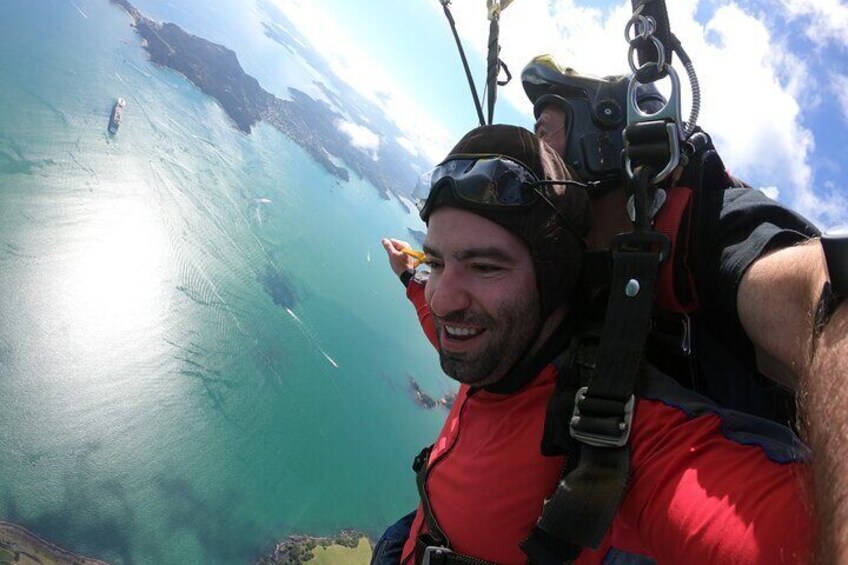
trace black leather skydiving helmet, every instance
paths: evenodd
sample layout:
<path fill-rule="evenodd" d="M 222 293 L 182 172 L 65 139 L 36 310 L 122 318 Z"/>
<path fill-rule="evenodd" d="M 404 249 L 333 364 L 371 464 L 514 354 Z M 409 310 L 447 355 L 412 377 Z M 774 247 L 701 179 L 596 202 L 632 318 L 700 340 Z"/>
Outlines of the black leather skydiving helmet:
<path fill-rule="evenodd" d="M 573 168 L 583 181 L 599 181 L 605 184 L 620 181 L 623 173 L 623 154 L 624 148 L 623 133 L 626 122 L 626 98 L 630 76 L 626 75 L 598 78 L 580 75 L 571 68 L 562 69 L 550 56 L 538 56 L 522 71 L 522 82 L 526 93 L 534 105 L 534 114 L 537 119 L 546 105 L 555 104 L 565 112 L 565 150 L 563 158 Z M 644 112 L 651 114 L 658 112 L 665 104 L 665 99 L 652 84 L 637 86 L 637 103 Z"/>

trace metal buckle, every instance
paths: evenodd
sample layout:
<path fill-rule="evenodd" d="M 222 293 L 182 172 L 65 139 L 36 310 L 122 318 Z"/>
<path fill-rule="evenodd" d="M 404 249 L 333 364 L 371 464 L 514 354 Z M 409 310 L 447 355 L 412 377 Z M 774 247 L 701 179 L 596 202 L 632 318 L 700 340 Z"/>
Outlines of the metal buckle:
<path fill-rule="evenodd" d="M 689 356 L 692 350 L 691 347 L 691 321 L 688 314 L 683 314 L 681 322 L 682 326 L 682 333 L 680 347 L 685 356 Z"/>
<path fill-rule="evenodd" d="M 581 417 L 586 417 L 581 415 L 580 408 L 580 402 L 587 397 L 588 387 L 582 387 L 577 392 L 575 398 L 575 405 L 573 415 L 570 424 L 570 435 L 575 439 L 585 444 L 597 447 L 622 447 L 627 443 L 632 427 L 632 421 L 635 402 L 635 396 L 631 395 L 624 408 L 624 413 L 619 425 L 620 434 L 615 436 L 583 431 L 576 429 L 575 425 L 579 424 Z"/>
<path fill-rule="evenodd" d="M 629 233 L 621 233 L 614 237 L 610 245 L 610 251 L 626 251 L 625 247 L 636 249 L 643 249 L 647 247 L 655 248 L 659 248 L 659 263 L 661 264 L 670 257 L 671 246 L 669 238 L 663 234 L 658 232 L 631 232 Z"/>
<path fill-rule="evenodd" d="M 692 339 L 691 320 L 688 314 L 679 314 L 667 312 L 663 310 L 655 310 L 652 316 L 652 326 L 650 334 L 651 338 L 658 341 L 665 347 L 670 348 L 680 353 L 683 357 L 688 357 L 692 351 Z"/>
<path fill-rule="evenodd" d="M 449 549 L 442 546 L 429 546 L 425 548 L 422 560 L 421 565 L 434 565 L 440 563 L 442 563 L 446 555 L 454 553 Z"/>
<path fill-rule="evenodd" d="M 671 80 L 672 88 L 669 98 L 665 106 L 657 112 L 652 114 L 647 114 L 640 109 L 637 100 L 637 87 L 640 83 L 634 74 L 628 85 L 627 100 L 627 125 L 648 121 L 666 121 L 666 130 L 670 151 L 669 159 L 663 169 L 651 180 L 651 184 L 657 184 L 667 177 L 677 167 L 681 157 L 681 133 L 680 128 L 682 124 L 679 77 L 671 66 L 666 65 L 666 69 Z M 634 173 L 629 155 L 630 154 L 627 139 L 625 139 L 625 171 L 631 179 Z"/>

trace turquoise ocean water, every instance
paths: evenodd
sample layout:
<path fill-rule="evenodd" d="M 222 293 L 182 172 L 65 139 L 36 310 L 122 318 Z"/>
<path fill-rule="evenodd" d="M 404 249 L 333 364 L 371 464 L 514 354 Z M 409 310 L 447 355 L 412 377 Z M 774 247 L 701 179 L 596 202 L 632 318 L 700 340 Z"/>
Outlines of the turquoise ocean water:
<path fill-rule="evenodd" d="M 118 563 L 248 563 L 290 532 L 325 534 L 351 526 L 374 534 L 417 502 L 409 460 L 435 434 L 446 413 L 418 408 L 408 389 L 411 375 L 433 396 L 451 389 L 378 245 L 381 235 L 405 235 L 413 220 L 398 202 L 381 200 L 375 189 L 359 179 L 344 183 L 328 175 L 297 145 L 263 123 L 250 136 L 236 132 L 219 106 L 178 74 L 149 64 L 124 12 L 103 0 L 0 1 L 0 511 L 0 518 L 19 523 L 72 550 Z M 287 85 L 303 86 L 308 75 L 288 51 L 263 38 L 256 13 L 239 1 L 161 3 L 151 0 L 137 4 L 144 12 L 235 48 L 247 71 L 280 96 Z M 106 134 L 109 111 L 118 95 L 129 100 L 118 135 Z M 290 308 L 275 304 L 264 285 L 269 276 L 292 289 Z"/>

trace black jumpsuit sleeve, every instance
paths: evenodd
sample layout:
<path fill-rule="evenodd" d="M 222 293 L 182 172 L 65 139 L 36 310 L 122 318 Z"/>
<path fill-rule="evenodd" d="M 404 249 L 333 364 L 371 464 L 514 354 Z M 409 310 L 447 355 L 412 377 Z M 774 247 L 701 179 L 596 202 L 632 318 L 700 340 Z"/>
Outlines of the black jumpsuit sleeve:
<path fill-rule="evenodd" d="M 751 354 L 752 346 L 742 328 L 737 307 L 737 296 L 740 283 L 747 269 L 758 259 L 771 251 L 788 247 L 820 234 L 816 227 L 808 220 L 771 199 L 758 190 L 747 188 L 730 188 L 716 193 L 716 212 L 703 219 L 698 235 L 701 276 L 695 276 L 705 320 L 729 349 L 746 357 Z"/>

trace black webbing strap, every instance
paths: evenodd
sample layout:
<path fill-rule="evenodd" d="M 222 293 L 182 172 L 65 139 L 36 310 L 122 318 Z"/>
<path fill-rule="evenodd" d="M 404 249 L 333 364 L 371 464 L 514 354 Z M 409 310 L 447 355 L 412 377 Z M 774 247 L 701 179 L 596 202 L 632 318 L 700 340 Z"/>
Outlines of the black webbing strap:
<path fill-rule="evenodd" d="M 620 247 L 612 252 L 613 264 L 613 277 L 608 308 L 598 354 L 596 376 L 590 384 L 587 399 L 594 398 L 626 403 L 631 397 L 643 363 L 645 342 L 650 329 L 653 294 L 662 252 L 649 250 L 626 250 Z M 634 242 L 636 238 L 627 238 L 619 241 Z M 626 235 L 638 237 L 639 233 Z M 580 423 L 572 427 L 582 428 Z"/>
<path fill-rule="evenodd" d="M 597 548 L 608 531 L 626 489 L 630 466 L 629 434 L 631 430 L 636 383 L 643 369 L 645 345 L 650 328 L 653 296 L 660 262 L 667 256 L 668 242 L 664 236 L 645 230 L 644 210 L 638 216 L 636 231 L 618 236 L 613 242 L 612 255 L 613 265 L 610 295 L 596 360 L 595 373 L 588 386 L 578 390 L 569 434 L 575 440 L 568 450 L 566 468 L 554 493 L 546 503 L 536 527 L 522 546 L 533 564 L 568 563 L 576 559 L 583 547 Z M 631 188 L 640 206 L 644 207 L 647 180 L 651 178 L 651 171 L 639 169 Z"/>
<path fill-rule="evenodd" d="M 449 538 L 440 527 L 437 522 L 434 515 L 429 497 L 426 491 L 426 482 L 428 471 L 428 467 L 427 463 L 432 447 L 433 446 L 429 446 L 422 449 L 418 456 L 414 459 L 413 468 L 416 474 L 416 483 L 422 505 L 423 516 L 427 526 L 432 541 L 432 545 L 449 546 Z"/>
<path fill-rule="evenodd" d="M 449 547 L 450 543 L 449 538 L 440 527 L 436 519 L 425 487 L 428 471 L 427 463 L 432 446 L 423 449 L 415 459 L 413 463 L 413 469 L 416 473 L 416 482 L 422 505 L 422 511 L 428 532 L 419 535 L 416 540 L 415 551 L 415 563 L 419 565 L 496 565 L 477 558 L 452 551 Z"/>

